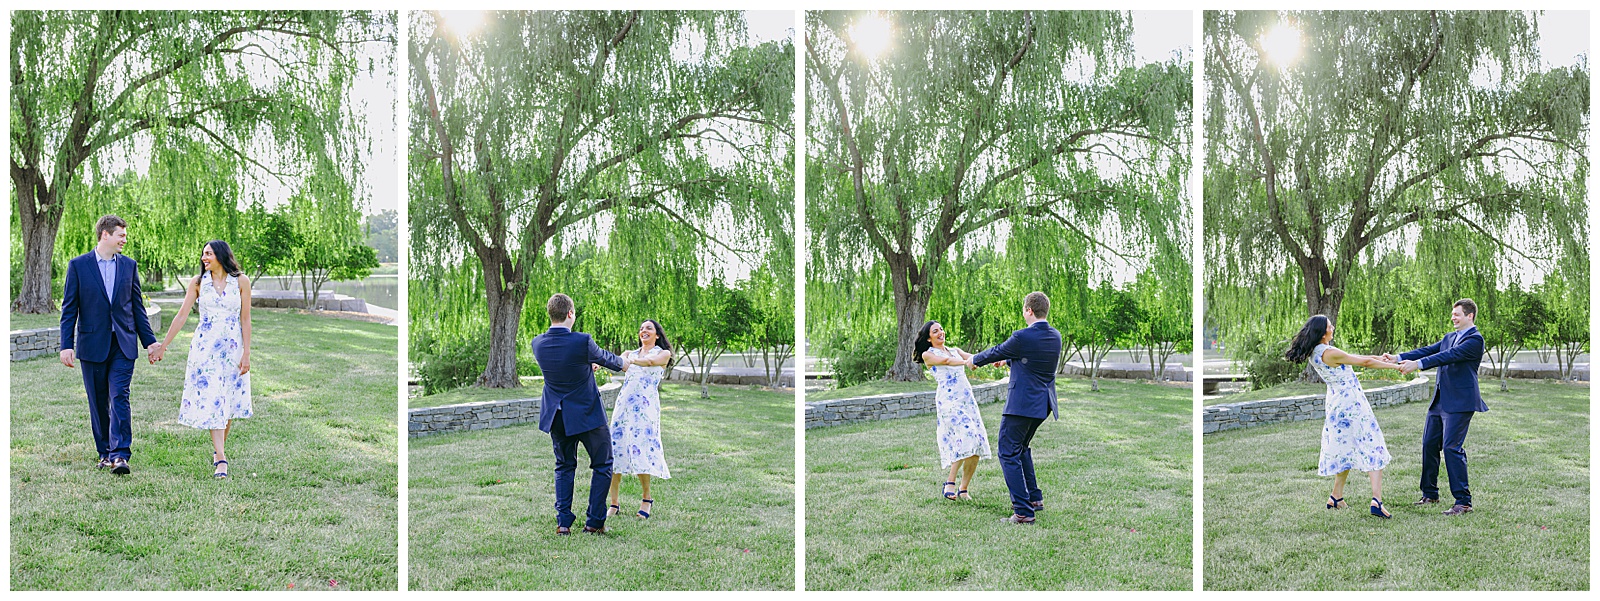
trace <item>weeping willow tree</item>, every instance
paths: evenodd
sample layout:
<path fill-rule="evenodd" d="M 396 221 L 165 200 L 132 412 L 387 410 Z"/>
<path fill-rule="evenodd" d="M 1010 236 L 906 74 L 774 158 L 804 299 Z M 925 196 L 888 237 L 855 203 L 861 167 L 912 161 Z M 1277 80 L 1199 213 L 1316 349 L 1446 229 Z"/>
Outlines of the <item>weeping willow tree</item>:
<path fill-rule="evenodd" d="M 670 220 L 695 240 L 715 243 L 734 256 L 752 252 L 732 236 L 768 234 L 758 229 L 718 236 L 701 225 L 720 219 L 730 223 L 759 222 L 781 198 L 772 173 L 786 167 L 792 135 L 793 44 L 779 41 L 749 46 L 741 14 L 733 12 L 492 12 L 478 31 L 453 31 L 441 13 L 414 13 L 410 46 L 411 157 L 410 212 L 414 266 L 451 265 L 465 253 L 479 263 L 489 323 L 487 364 L 476 383 L 488 387 L 517 387 L 517 336 L 536 267 L 548 242 L 559 236 L 595 238 L 603 228 L 595 220 L 622 210 L 645 211 Z M 638 221 L 616 220 L 619 228 Z"/>
<path fill-rule="evenodd" d="M 51 293 L 52 263 L 63 218 L 80 187 L 95 185 L 122 172 L 113 165 L 131 162 L 148 148 L 202 145 L 213 152 L 181 153 L 165 158 L 165 169 L 183 179 L 216 181 L 233 176 L 231 170 L 213 171 L 215 153 L 224 153 L 254 176 L 290 179 L 318 166 L 340 172 L 346 182 L 359 181 L 363 169 L 355 154 L 364 136 L 347 97 L 356 74 L 388 68 L 382 61 L 362 60 L 357 49 L 368 43 L 394 44 L 395 12 L 354 11 L 17 11 L 11 13 L 11 172 L 23 254 L 23 280 L 12 309 L 24 313 L 47 313 L 56 310 Z"/>
<path fill-rule="evenodd" d="M 1243 330 L 1277 319 L 1281 328 L 1313 314 L 1340 315 L 1349 293 L 1362 287 L 1363 266 L 1410 246 L 1420 230 L 1431 268 L 1465 264 L 1480 272 L 1473 287 L 1434 278 L 1431 285 L 1494 291 L 1497 263 L 1516 259 L 1548 271 L 1558 264 L 1581 267 L 1587 282 L 1586 157 L 1589 75 L 1586 65 L 1541 70 L 1534 16 L 1519 12 L 1221 12 L 1205 12 L 1206 102 L 1205 233 L 1209 322 Z M 1404 304 L 1414 299 L 1391 297 L 1362 301 Z"/>
<path fill-rule="evenodd" d="M 812 271 L 818 283 L 881 264 L 889 281 L 896 338 L 891 380 L 917 380 L 922 376 L 912 357 L 914 340 L 937 286 L 949 285 L 941 274 L 952 258 L 977 246 L 992 246 L 1003 226 L 1051 221 L 1104 257 L 1135 259 L 1162 237 L 1180 237 L 1191 92 L 1191 65 L 1174 60 L 1133 67 L 1130 16 L 1114 12 L 896 12 L 882 18 L 859 12 L 807 12 L 806 53 L 809 136 L 807 217 L 812 237 Z M 1126 232 L 1124 248 L 1103 243 L 1103 227 Z M 1026 249 L 1035 257 L 1061 251 L 1057 243 Z M 837 304 L 830 313 L 857 310 Z"/>

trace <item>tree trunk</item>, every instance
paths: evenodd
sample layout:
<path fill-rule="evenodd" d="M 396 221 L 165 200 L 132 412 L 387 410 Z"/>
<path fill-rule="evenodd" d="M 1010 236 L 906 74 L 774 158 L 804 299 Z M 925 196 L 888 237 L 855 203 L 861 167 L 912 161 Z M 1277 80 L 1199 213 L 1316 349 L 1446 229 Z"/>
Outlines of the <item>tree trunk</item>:
<path fill-rule="evenodd" d="M 503 258 L 481 257 L 485 275 L 487 304 L 490 321 L 490 336 L 488 360 L 484 371 L 475 382 L 477 386 L 488 388 L 515 388 L 520 386 L 516 365 L 517 341 L 521 315 L 526 297 L 525 287 L 515 282 L 505 285 L 499 276 L 503 269 L 510 271 L 509 259 Z"/>
<path fill-rule="evenodd" d="M 897 323 L 897 342 L 895 360 L 887 375 L 889 381 L 915 382 L 923 379 L 923 366 L 913 360 L 917 335 L 924 323 L 931 292 L 924 279 L 910 273 L 914 265 L 897 265 L 891 262 L 890 269 L 892 275 L 894 300 Z M 914 260 L 905 258 L 908 263 Z"/>
<path fill-rule="evenodd" d="M 27 314 L 46 314 L 55 312 L 57 308 L 53 298 L 52 285 L 53 252 L 60 224 L 58 219 L 35 219 L 31 227 L 24 225 L 22 234 L 24 250 L 22 286 L 12 304 L 12 312 Z"/>

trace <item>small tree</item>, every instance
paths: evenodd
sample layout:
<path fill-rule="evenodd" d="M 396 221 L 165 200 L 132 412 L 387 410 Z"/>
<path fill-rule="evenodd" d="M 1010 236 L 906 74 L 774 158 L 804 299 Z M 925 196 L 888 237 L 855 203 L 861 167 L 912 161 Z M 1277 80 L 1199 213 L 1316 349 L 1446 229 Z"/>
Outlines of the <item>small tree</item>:
<path fill-rule="evenodd" d="M 697 302 L 693 304 L 695 318 L 689 321 L 684 342 L 685 354 L 693 357 L 695 375 L 701 386 L 701 399 L 709 399 L 709 377 L 713 364 L 731 347 L 747 342 L 751 333 L 751 326 L 756 317 L 754 309 L 748 298 L 737 290 L 728 288 L 719 280 L 714 280 L 699 291 Z"/>
<path fill-rule="evenodd" d="M 1099 368 L 1105 356 L 1121 342 L 1125 342 L 1143 320 L 1140 309 L 1132 294 L 1117 289 L 1108 281 L 1093 291 L 1085 325 L 1081 332 L 1079 343 L 1086 354 L 1085 359 L 1090 371 L 1091 391 L 1098 391 Z"/>
<path fill-rule="evenodd" d="M 1482 330 L 1491 361 L 1499 375 L 1501 392 L 1508 392 L 1509 366 L 1516 356 L 1531 341 L 1536 339 L 1550 318 L 1549 311 L 1538 296 L 1525 293 L 1514 284 L 1511 288 L 1498 295 L 1492 316 L 1496 318 L 1489 329 Z"/>

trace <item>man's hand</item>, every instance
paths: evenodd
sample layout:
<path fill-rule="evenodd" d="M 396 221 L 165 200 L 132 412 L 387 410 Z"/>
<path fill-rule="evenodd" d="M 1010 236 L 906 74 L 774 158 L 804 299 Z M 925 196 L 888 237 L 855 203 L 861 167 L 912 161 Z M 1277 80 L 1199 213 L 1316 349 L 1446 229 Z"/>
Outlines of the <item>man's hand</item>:
<path fill-rule="evenodd" d="M 1008 368 L 1008 361 L 1002 360 L 995 363 L 996 366 L 1002 368 Z"/>
<path fill-rule="evenodd" d="M 147 358 L 149 363 L 153 364 L 160 361 L 164 355 L 165 346 L 158 342 L 147 347 Z"/>
<path fill-rule="evenodd" d="M 595 363 L 591 363 L 592 371 L 594 372 L 598 372 L 601 368 L 600 364 Z"/>
<path fill-rule="evenodd" d="M 64 349 L 60 351 L 60 360 L 63 365 L 70 368 L 74 367 L 75 359 L 75 353 L 74 349 Z"/>
<path fill-rule="evenodd" d="M 1390 353 L 1384 353 L 1381 357 L 1382 360 L 1389 363 L 1394 363 L 1398 361 L 1398 357 Z"/>
<path fill-rule="evenodd" d="M 1409 374 L 1420 369 L 1420 362 L 1413 360 L 1407 360 L 1400 363 L 1400 372 L 1403 374 Z"/>

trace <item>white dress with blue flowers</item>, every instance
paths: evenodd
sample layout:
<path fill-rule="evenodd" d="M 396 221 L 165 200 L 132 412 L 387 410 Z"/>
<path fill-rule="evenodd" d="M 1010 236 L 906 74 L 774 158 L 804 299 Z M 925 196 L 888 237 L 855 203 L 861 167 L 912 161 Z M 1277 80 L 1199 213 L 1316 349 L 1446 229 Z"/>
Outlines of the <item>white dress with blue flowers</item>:
<path fill-rule="evenodd" d="M 200 320 L 195 330 L 187 360 L 187 370 L 179 418 L 184 425 L 204 429 L 225 429 L 230 419 L 252 417 L 250 374 L 239 375 L 239 362 L 243 355 L 241 317 L 241 300 L 237 278 L 228 276 L 222 293 L 216 292 L 209 270 L 202 275 L 197 300 Z"/>
<path fill-rule="evenodd" d="M 972 456 L 985 457 L 990 456 L 987 434 L 964 366 L 930 365 L 936 385 L 937 427 L 936 432 L 942 466 L 948 468 L 952 463 Z M 948 357 L 960 357 L 953 350 L 929 349 Z"/>
<path fill-rule="evenodd" d="M 671 478 L 661 442 L 659 386 L 665 370 L 664 366 L 648 366 L 632 365 L 627 370 L 614 407 L 610 428 L 614 474 L 646 474 L 660 478 Z M 639 355 L 637 349 L 623 353 L 622 359 L 626 361 Z"/>
<path fill-rule="evenodd" d="M 1322 436 L 1318 475 L 1331 476 L 1352 469 L 1365 472 L 1382 470 L 1391 460 L 1383 435 L 1354 371 L 1347 364 L 1334 368 L 1323 362 L 1322 354 L 1331 347 L 1320 343 L 1312 351 L 1310 362 L 1327 385 L 1325 407 L 1326 415 Z"/>

